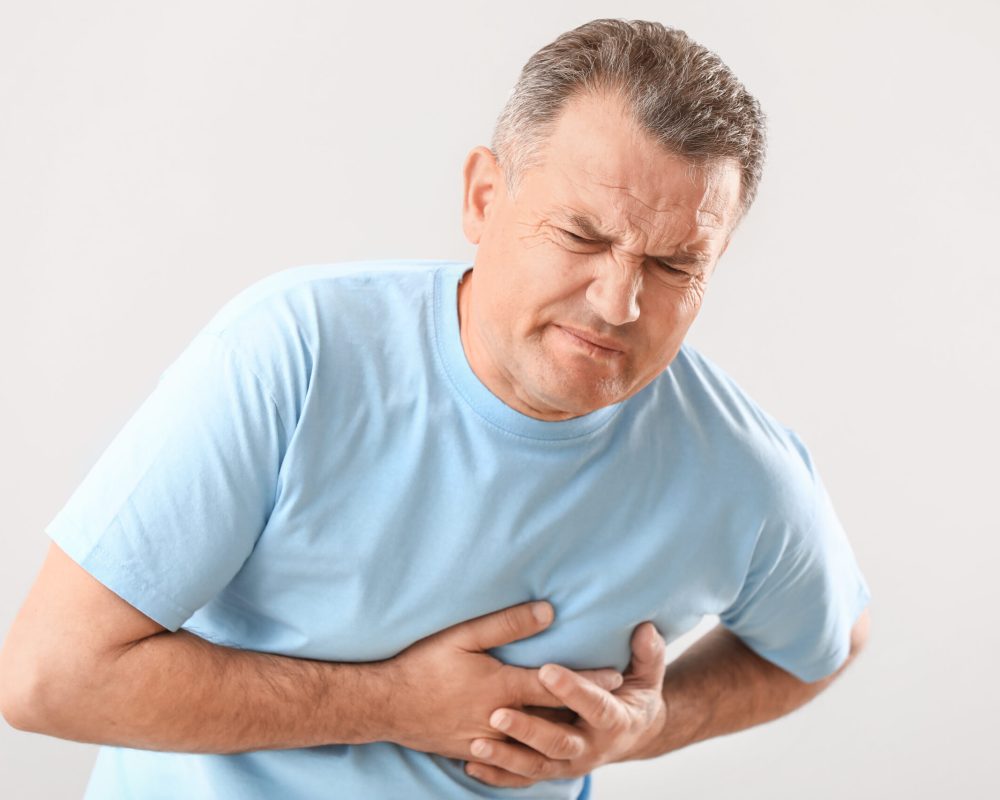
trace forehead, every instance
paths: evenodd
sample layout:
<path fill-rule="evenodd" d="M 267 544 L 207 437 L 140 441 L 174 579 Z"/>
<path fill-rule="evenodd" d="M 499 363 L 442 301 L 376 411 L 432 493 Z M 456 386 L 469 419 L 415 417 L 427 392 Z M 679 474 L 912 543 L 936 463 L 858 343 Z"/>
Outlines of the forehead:
<path fill-rule="evenodd" d="M 737 212 L 739 191 L 739 169 L 734 161 L 717 161 L 701 166 L 668 152 L 626 116 L 618 100 L 596 96 L 585 96 L 572 100 L 557 121 L 542 149 L 540 166 L 525 173 L 524 187 L 529 188 L 534 211 L 543 217 L 567 218 L 581 213 L 623 241 L 640 240 L 670 247 L 696 246 L 726 236 Z"/>

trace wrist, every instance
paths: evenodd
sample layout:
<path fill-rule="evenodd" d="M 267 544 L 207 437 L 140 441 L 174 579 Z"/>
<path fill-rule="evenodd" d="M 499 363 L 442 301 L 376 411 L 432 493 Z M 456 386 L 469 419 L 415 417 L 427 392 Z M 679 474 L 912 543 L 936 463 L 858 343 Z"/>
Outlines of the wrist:
<path fill-rule="evenodd" d="M 381 741 L 391 741 L 393 732 L 392 697 L 393 680 L 391 662 L 380 662 L 328 664 L 331 668 L 324 698 L 318 705 L 330 744 L 365 744 Z"/>
<path fill-rule="evenodd" d="M 653 719 L 644 732 L 625 755 L 618 760 L 622 761 L 647 759 L 656 757 L 666 752 L 663 741 L 665 732 L 667 728 L 667 709 L 665 704 L 661 702 Z"/>

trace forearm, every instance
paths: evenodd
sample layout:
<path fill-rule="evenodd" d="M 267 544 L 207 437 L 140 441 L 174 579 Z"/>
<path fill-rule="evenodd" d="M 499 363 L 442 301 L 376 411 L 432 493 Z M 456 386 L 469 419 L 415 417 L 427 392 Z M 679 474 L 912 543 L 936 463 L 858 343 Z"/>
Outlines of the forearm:
<path fill-rule="evenodd" d="M 718 625 L 667 666 L 663 686 L 664 707 L 656 726 L 657 736 L 629 758 L 640 759 L 655 757 L 703 740 L 748 728 L 788 714 L 817 695 L 845 669 L 851 658 L 835 673 L 820 681 L 806 683 L 759 656 L 722 625 Z"/>
<path fill-rule="evenodd" d="M 373 741 L 381 738 L 391 683 L 382 666 L 387 662 L 348 664 L 307 660 L 218 646 L 183 630 L 173 633 L 165 632 L 143 639 L 87 670 L 74 680 L 41 680 L 35 697 L 32 730 L 66 739 L 143 749 L 188 752 L 227 753 Z"/>

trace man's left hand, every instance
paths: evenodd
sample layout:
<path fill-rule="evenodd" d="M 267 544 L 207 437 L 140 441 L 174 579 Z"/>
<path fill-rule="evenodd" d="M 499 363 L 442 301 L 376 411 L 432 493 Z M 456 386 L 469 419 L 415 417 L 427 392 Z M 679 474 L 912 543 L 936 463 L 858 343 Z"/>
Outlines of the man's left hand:
<path fill-rule="evenodd" d="M 472 741 L 472 751 L 479 760 L 467 762 L 466 773 L 482 782 L 501 787 L 526 787 L 538 781 L 579 777 L 604 764 L 625 760 L 640 753 L 662 730 L 666 714 L 662 692 L 665 667 L 665 642 L 651 622 L 644 622 L 634 630 L 631 642 L 632 659 L 623 684 L 615 692 L 609 692 L 570 670 L 554 664 L 546 664 L 539 672 L 539 678 L 548 690 L 579 716 L 574 723 L 558 722 L 510 708 L 499 708 L 490 716 L 490 724 L 507 735 L 511 741 L 479 739 Z"/>

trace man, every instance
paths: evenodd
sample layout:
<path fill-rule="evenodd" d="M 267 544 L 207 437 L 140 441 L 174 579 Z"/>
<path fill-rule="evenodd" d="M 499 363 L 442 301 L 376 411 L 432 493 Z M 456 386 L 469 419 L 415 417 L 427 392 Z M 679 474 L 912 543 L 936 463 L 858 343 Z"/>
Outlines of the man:
<path fill-rule="evenodd" d="M 653 756 L 783 715 L 812 698 L 842 671 L 866 641 L 868 591 L 807 448 L 683 340 L 719 259 L 756 193 L 765 146 L 760 107 L 717 57 L 678 32 L 652 23 L 597 20 L 565 34 L 530 58 L 499 121 L 492 150 L 477 146 L 464 163 L 463 227 L 477 249 L 475 262 L 386 262 L 294 268 L 257 282 L 221 309 L 178 358 L 46 530 L 55 543 L 5 645 L 1 664 L 3 713 L 16 727 L 102 745 L 87 797 L 483 797 L 503 786 L 524 797 L 575 798 L 587 791 L 586 775 L 601 764 Z M 666 668 L 663 647 L 707 615 L 718 614 L 723 623 Z"/>

